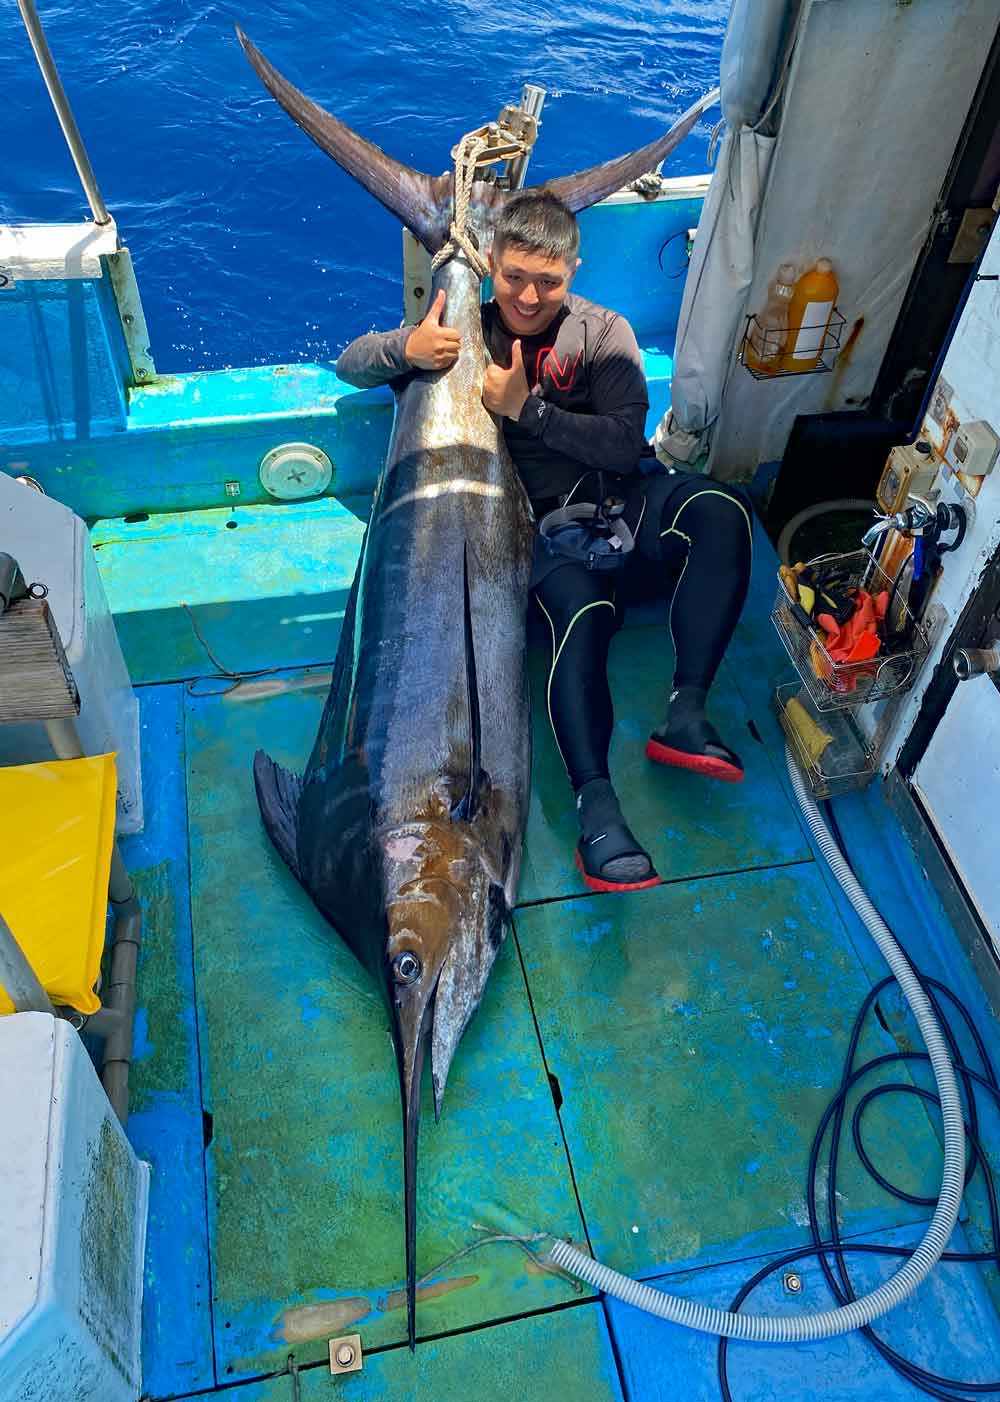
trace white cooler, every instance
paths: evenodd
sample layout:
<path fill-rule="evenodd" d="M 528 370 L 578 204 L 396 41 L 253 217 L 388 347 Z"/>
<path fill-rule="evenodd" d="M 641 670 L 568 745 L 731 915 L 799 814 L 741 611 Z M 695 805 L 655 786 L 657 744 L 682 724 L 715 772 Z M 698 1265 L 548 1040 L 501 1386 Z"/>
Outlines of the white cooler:
<path fill-rule="evenodd" d="M 38 1012 L 0 1017 L 0 1311 L 0 1399 L 11 1402 L 136 1402 L 141 1390 L 140 1327 L 149 1167 L 135 1157 L 78 1036 L 69 1023 Z"/>
<path fill-rule="evenodd" d="M 49 605 L 79 691 L 81 707 L 76 723 L 85 754 L 117 753 L 118 790 L 117 829 L 124 834 L 140 831 L 143 825 L 139 740 L 138 708 L 85 523 L 62 504 L 33 490 L 0 471 L 0 550 L 16 558 L 27 583 L 39 582 L 47 585 Z M 33 763 L 53 757 L 41 726 L 0 726 L 0 763 Z"/>

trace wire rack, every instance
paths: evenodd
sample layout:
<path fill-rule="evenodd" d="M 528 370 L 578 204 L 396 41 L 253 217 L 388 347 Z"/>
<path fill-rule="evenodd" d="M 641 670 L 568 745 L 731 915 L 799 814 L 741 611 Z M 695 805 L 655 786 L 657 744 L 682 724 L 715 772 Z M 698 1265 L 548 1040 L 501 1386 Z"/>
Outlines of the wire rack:
<path fill-rule="evenodd" d="M 810 567 L 838 567 L 844 589 L 863 589 L 875 597 L 884 592 L 888 595 L 887 617 L 892 619 L 896 630 L 884 639 L 881 652 L 869 660 L 854 662 L 835 661 L 826 648 L 824 631 L 806 616 L 797 601 L 792 599 L 780 577 L 772 620 L 802 681 L 818 710 L 852 709 L 901 694 L 910 688 L 928 651 L 928 639 L 894 584 L 867 549 L 853 552 L 821 556 L 809 562 Z"/>
<path fill-rule="evenodd" d="M 846 320 L 839 310 L 834 307 L 829 321 L 822 324 L 804 324 L 796 329 L 796 335 L 806 332 L 811 333 L 815 343 L 815 349 L 803 366 L 796 367 L 784 349 L 789 335 L 787 329 L 777 330 L 763 326 L 755 314 L 748 317 L 740 348 L 739 361 L 756 380 L 767 380 L 796 375 L 832 372 L 841 343 L 841 339 Z"/>
<path fill-rule="evenodd" d="M 827 798 L 865 787 L 874 776 L 876 765 L 875 751 L 862 734 L 850 711 L 818 712 L 814 706 L 808 691 L 797 682 L 777 687 L 772 702 L 778 721 L 815 798 Z M 801 712 L 789 711 L 788 702 L 794 700 L 801 705 L 808 720 L 803 722 Z"/>

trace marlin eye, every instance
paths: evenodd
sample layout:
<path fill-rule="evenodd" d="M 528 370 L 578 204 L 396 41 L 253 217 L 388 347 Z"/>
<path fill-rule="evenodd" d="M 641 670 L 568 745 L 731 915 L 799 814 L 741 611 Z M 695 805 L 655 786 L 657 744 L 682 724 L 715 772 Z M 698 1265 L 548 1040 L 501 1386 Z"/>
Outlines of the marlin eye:
<path fill-rule="evenodd" d="M 392 965 L 394 979 L 398 984 L 409 985 L 415 982 L 420 976 L 422 972 L 421 960 L 411 951 L 404 951 L 396 956 Z"/>

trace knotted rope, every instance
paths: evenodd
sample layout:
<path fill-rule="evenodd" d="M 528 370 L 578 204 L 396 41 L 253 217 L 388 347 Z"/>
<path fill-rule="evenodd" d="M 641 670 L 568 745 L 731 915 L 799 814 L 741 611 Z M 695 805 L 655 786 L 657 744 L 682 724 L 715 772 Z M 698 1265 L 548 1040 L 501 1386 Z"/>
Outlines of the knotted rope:
<path fill-rule="evenodd" d="M 434 271 L 459 251 L 463 253 L 481 280 L 489 274 L 489 265 L 476 247 L 466 229 L 468 210 L 473 185 L 478 168 L 493 164 L 498 158 L 495 144 L 482 129 L 465 135 L 456 149 L 454 184 L 454 218 L 450 226 L 448 240 L 433 258 L 431 267 Z"/>

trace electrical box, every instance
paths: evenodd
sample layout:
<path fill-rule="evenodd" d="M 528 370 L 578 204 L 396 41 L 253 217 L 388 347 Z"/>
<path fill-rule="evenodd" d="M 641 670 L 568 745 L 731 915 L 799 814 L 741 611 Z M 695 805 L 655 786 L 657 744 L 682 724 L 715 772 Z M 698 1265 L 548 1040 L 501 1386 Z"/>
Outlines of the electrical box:
<path fill-rule="evenodd" d="M 893 448 L 888 459 L 876 492 L 876 500 L 881 510 L 886 514 L 894 514 L 905 506 L 907 498 L 912 495 L 925 496 L 931 488 L 943 461 L 931 444 L 922 439 L 913 444 Z"/>
<path fill-rule="evenodd" d="M 974 477 L 984 477 L 991 471 L 997 459 L 1000 442 L 995 432 L 986 421 L 976 420 L 959 426 L 952 438 L 946 453 L 946 460 L 953 471 Z"/>

